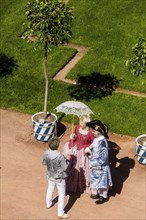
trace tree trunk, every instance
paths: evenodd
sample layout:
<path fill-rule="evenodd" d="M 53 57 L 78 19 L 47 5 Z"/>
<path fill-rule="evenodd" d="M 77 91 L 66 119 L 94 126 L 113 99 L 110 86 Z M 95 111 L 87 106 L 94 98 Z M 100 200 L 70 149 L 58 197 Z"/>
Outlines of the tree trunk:
<path fill-rule="evenodd" d="M 44 49 L 44 71 L 45 85 L 45 91 L 44 106 L 44 119 L 48 118 L 47 117 L 47 108 L 48 94 L 48 83 L 47 68 L 47 42 Z"/>

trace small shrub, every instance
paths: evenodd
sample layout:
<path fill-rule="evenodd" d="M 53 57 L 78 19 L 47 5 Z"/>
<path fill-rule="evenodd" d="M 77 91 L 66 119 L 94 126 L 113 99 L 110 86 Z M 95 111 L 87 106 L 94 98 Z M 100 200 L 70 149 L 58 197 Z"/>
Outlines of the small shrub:
<path fill-rule="evenodd" d="M 146 39 L 144 38 L 139 38 L 137 43 L 132 47 L 133 54 L 130 59 L 129 58 L 126 62 L 126 67 L 127 65 L 131 73 L 137 76 L 143 75 L 146 74 Z"/>

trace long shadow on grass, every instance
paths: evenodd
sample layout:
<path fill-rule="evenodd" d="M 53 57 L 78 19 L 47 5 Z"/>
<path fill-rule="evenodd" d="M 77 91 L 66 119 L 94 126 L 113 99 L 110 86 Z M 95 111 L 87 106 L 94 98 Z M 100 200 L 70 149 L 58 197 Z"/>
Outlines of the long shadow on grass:
<path fill-rule="evenodd" d="M 13 70 L 17 69 L 18 67 L 18 66 L 15 59 L 13 58 L 15 57 L 9 57 L 2 53 L 0 53 L 0 77 L 5 77 L 3 76 L 11 75 L 13 74 Z"/>
<path fill-rule="evenodd" d="M 113 187 L 112 188 L 109 192 L 109 196 L 116 196 L 116 194 L 121 194 L 123 186 L 124 183 L 129 176 L 130 174 L 130 169 L 133 169 L 135 165 L 135 161 L 127 156 L 128 157 L 124 157 L 120 159 L 119 160 L 117 156 L 120 150 L 120 148 L 116 143 L 109 141 L 109 161 L 111 172 L 112 179 L 113 183 Z"/>
<path fill-rule="evenodd" d="M 69 95 L 73 98 L 77 100 L 84 100 L 89 101 L 96 98 L 101 99 L 107 96 L 112 95 L 112 92 L 115 91 L 118 86 L 119 86 L 120 80 L 117 79 L 114 75 L 108 74 L 102 74 L 97 72 L 93 72 L 91 75 L 87 76 L 78 76 L 77 83 L 69 86 L 68 88 L 69 92 Z"/>

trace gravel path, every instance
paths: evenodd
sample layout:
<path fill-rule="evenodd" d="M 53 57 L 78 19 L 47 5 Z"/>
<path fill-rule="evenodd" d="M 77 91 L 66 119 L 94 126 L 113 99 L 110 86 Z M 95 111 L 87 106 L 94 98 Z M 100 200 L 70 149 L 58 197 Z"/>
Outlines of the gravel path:
<path fill-rule="evenodd" d="M 7 110 L 0 109 L 1 122 L 0 120 L 1 130 L 1 202 L 1 220 L 53 220 L 57 219 L 57 203 L 50 209 L 46 209 L 45 200 L 45 196 L 47 187 L 46 170 L 41 164 L 43 152 L 47 149 L 47 144 L 38 142 L 34 140 L 31 122 L 31 116 L 29 115 Z M 146 220 L 145 205 L 145 197 L 146 193 L 145 189 L 146 179 L 146 172 L 145 167 L 139 164 L 135 156 L 135 137 L 124 136 L 116 134 L 110 134 L 109 142 L 110 144 L 110 153 L 112 156 L 113 169 L 112 169 L 115 185 L 108 202 L 100 206 L 96 205 L 86 192 L 82 194 L 75 193 L 71 194 L 67 194 L 65 203 L 66 209 L 71 215 L 71 220 Z M 60 151 L 68 139 L 71 132 L 71 125 L 67 124 L 62 124 L 62 128 L 65 128 L 64 132 L 61 137 Z M 55 189 L 54 196 L 56 202 L 57 200 L 57 193 Z"/>

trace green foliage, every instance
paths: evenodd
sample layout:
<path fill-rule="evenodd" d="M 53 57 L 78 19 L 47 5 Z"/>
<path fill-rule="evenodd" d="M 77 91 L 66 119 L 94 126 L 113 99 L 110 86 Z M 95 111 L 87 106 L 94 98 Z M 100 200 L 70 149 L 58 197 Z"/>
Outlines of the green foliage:
<path fill-rule="evenodd" d="M 71 23 L 73 18 L 72 9 L 67 6 L 63 1 L 64 0 L 31 0 L 33 1 L 27 3 L 25 10 L 26 19 L 24 37 L 32 41 L 32 38 L 36 44 L 36 46 L 41 46 L 44 50 L 44 68 L 45 88 L 44 109 L 44 115 L 45 119 L 47 116 L 47 112 L 48 92 L 48 83 L 47 64 L 48 50 L 49 50 L 51 46 L 55 46 L 62 45 L 69 42 L 69 38 L 70 39 L 72 34 L 71 29 Z"/>
<path fill-rule="evenodd" d="M 139 38 L 138 41 L 132 49 L 133 54 L 130 59 L 127 60 L 126 65 L 130 69 L 131 73 L 137 76 L 141 75 L 146 74 L 146 39 L 144 38 Z"/>
<path fill-rule="evenodd" d="M 25 37 L 29 39 L 33 36 L 35 37 L 35 43 L 44 47 L 46 44 L 50 46 L 54 46 L 63 45 L 64 43 L 68 43 L 68 42 L 72 35 L 71 28 L 71 23 L 73 18 L 72 9 L 72 8 L 67 6 L 62 0 L 32 0 L 32 1 L 28 3 L 25 9 L 26 22 L 24 23 L 25 31 Z"/>

